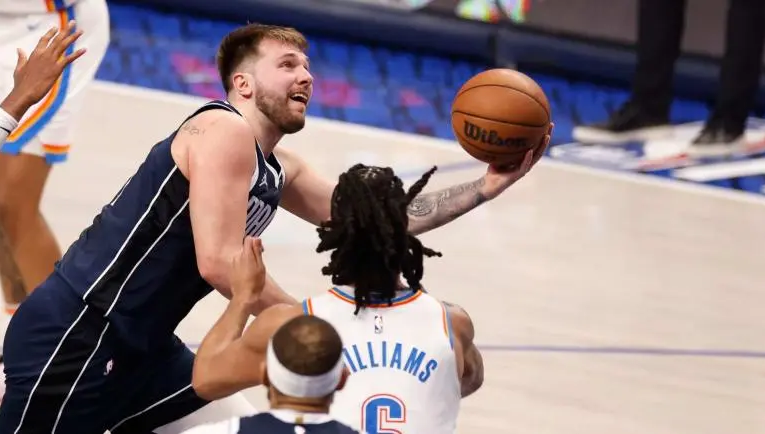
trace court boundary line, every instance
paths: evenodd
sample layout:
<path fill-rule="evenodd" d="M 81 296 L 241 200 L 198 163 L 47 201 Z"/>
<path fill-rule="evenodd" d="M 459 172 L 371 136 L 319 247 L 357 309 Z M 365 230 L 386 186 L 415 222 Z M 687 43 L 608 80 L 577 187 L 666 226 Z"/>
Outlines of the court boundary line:
<path fill-rule="evenodd" d="M 720 187 L 716 187 L 652 175 L 618 171 L 555 160 L 549 157 L 543 157 L 537 164 L 565 171 L 630 183 L 662 188 L 742 203 L 765 206 L 765 196 Z M 422 147 L 439 149 L 464 154 L 467 162 L 469 158 L 455 141 L 430 136 L 420 135 L 324 118 L 309 116 L 308 120 L 312 123 L 321 125 L 326 128 L 344 132 L 350 132 Z M 155 100 L 181 104 L 194 108 L 211 99 L 204 97 L 101 80 L 96 80 L 93 84 L 93 88 L 118 94 L 144 97 Z"/>
<path fill-rule="evenodd" d="M 659 347 L 601 346 L 555 345 L 519 345 L 485 344 L 476 343 L 479 351 L 499 353 L 518 353 L 522 354 L 543 353 L 590 355 L 613 356 L 637 356 L 650 357 L 654 356 L 671 357 L 716 358 L 751 359 L 765 359 L 765 351 L 729 349 Z M 201 344 L 197 343 L 186 343 L 187 347 L 193 351 L 197 350 Z"/>

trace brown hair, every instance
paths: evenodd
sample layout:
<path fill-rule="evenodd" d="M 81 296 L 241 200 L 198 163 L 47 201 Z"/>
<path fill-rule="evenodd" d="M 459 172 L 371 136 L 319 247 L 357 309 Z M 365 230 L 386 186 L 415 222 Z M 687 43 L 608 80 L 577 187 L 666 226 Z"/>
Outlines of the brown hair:
<path fill-rule="evenodd" d="M 342 342 L 338 333 L 332 325 L 323 319 L 313 316 L 299 316 L 289 321 L 280 327 L 273 336 L 273 348 L 275 356 L 283 366 L 293 373 L 306 376 L 315 376 L 327 373 L 336 365 L 342 354 Z"/>
<path fill-rule="evenodd" d="M 226 94 L 231 90 L 231 76 L 236 69 L 248 55 L 258 54 L 259 46 L 262 40 L 274 40 L 297 47 L 305 53 L 308 49 L 308 43 L 304 35 L 294 28 L 253 23 L 235 29 L 225 36 L 219 46 L 216 59 L 219 74 Z"/>

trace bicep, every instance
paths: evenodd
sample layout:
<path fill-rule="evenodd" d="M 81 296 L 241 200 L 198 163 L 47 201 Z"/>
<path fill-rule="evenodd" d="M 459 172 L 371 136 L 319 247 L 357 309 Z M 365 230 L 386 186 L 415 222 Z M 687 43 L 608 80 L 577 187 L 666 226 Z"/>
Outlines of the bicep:
<path fill-rule="evenodd" d="M 287 182 L 283 190 L 280 204 L 282 208 L 302 219 L 317 226 L 330 218 L 331 200 L 335 184 L 320 175 L 295 154 L 287 151 L 281 150 L 278 155 L 280 161 L 284 164 L 287 177 Z"/>

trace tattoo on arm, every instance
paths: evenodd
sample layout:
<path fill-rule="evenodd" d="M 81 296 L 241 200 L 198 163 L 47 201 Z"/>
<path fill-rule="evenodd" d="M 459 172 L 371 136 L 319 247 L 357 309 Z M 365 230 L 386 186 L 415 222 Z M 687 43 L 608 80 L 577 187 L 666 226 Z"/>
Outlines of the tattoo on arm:
<path fill-rule="evenodd" d="M 4 229 L 0 225 L 0 274 L 4 279 L 4 283 L 8 284 L 11 286 L 3 292 L 10 295 L 12 299 L 7 302 L 19 303 L 25 299 L 27 294 L 26 287 L 22 276 L 17 264 L 16 264 L 10 244 Z"/>
<path fill-rule="evenodd" d="M 488 199 L 479 191 L 485 182 L 484 177 L 475 181 L 458 185 L 439 191 L 422 194 L 413 199 L 407 210 L 410 220 L 410 231 L 417 234 L 434 229 L 452 221 L 484 203 Z"/>
<path fill-rule="evenodd" d="M 181 131 L 182 131 L 189 134 L 190 135 L 202 135 L 206 132 L 204 131 L 206 130 L 198 128 L 191 120 L 189 122 L 183 123 L 185 124 L 181 127 Z"/>

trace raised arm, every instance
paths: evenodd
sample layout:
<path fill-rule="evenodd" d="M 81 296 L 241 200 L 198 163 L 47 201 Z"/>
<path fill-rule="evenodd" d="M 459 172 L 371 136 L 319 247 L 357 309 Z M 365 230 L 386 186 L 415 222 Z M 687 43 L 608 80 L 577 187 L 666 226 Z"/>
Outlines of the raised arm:
<path fill-rule="evenodd" d="M 442 190 L 421 194 L 414 199 L 408 208 L 409 229 L 412 234 L 417 235 L 442 226 L 469 212 L 485 202 L 493 199 L 528 173 L 544 153 L 550 141 L 553 125 L 535 149 L 528 151 L 521 165 L 512 169 L 504 169 L 493 166 L 489 166 L 485 175 L 479 179 L 450 187 Z M 285 168 L 287 180 L 283 190 L 282 207 L 304 220 L 316 225 L 330 218 L 331 199 L 335 183 L 329 181 L 319 175 L 296 154 L 288 150 L 279 149 L 274 151 Z"/>
<path fill-rule="evenodd" d="M 495 198 L 512 185 L 526 175 L 544 154 L 550 142 L 553 127 L 551 123 L 548 132 L 538 146 L 527 152 L 523 161 L 517 168 L 505 169 L 489 165 L 486 175 L 476 180 L 457 185 L 438 191 L 421 194 L 414 199 L 408 208 L 410 233 L 416 235 L 429 231 L 444 225 L 467 213 L 484 203 Z"/>

